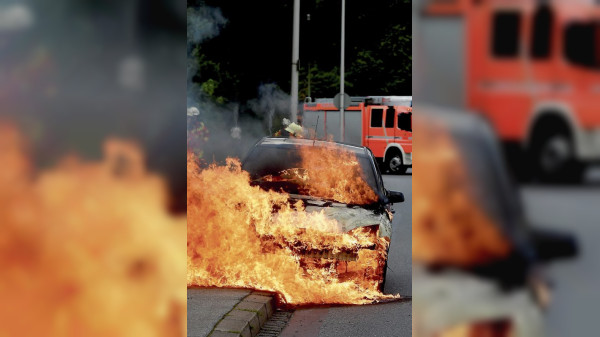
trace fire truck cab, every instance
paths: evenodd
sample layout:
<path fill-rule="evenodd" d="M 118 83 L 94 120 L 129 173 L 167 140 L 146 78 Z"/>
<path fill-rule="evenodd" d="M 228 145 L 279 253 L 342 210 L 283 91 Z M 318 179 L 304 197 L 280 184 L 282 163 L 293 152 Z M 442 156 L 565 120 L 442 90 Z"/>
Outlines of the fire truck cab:
<path fill-rule="evenodd" d="M 366 101 L 363 109 L 362 130 L 362 145 L 368 147 L 372 151 L 382 167 L 392 173 L 405 173 L 412 164 L 412 107 L 396 105 L 385 105 L 384 98 L 373 98 Z"/>
<path fill-rule="evenodd" d="M 600 160 L 600 55 L 600 7 L 596 2 L 588 0 L 483 0 L 477 1 L 455 0 L 429 0 L 423 10 L 426 17 L 454 17 L 462 20 L 463 50 L 460 62 L 464 72 L 464 96 L 466 108 L 482 115 L 489 122 L 504 144 L 514 168 L 531 169 L 534 176 L 543 181 L 556 181 L 568 179 L 580 180 L 585 164 Z M 428 55 L 436 51 L 427 50 Z"/>
<path fill-rule="evenodd" d="M 388 171 L 392 173 L 405 173 L 412 165 L 412 96 L 362 96 L 360 97 L 351 97 L 351 102 L 349 107 L 345 109 L 345 141 L 351 144 L 368 147 L 373 153 L 383 171 Z M 340 139 L 339 133 L 340 125 L 339 109 L 334 106 L 333 99 L 316 99 L 316 102 L 306 102 L 301 110 L 302 116 L 302 122 L 305 127 L 315 129 L 316 137 L 320 139 L 332 138 L 336 141 Z"/>

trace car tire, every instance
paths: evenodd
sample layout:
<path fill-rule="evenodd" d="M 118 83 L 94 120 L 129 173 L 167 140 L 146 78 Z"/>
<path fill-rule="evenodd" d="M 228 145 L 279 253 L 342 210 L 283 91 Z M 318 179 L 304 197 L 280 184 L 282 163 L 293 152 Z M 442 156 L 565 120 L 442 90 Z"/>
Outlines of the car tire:
<path fill-rule="evenodd" d="M 576 183 L 581 181 L 583 173 L 583 165 L 575 159 L 573 139 L 569 130 L 563 123 L 546 123 L 540 125 L 534 130 L 530 153 L 535 177 L 544 183 Z"/>
<path fill-rule="evenodd" d="M 401 152 L 397 150 L 392 150 L 386 157 L 386 162 L 385 160 L 387 171 L 392 174 L 405 174 L 408 169 L 408 167 L 404 165 Z"/>

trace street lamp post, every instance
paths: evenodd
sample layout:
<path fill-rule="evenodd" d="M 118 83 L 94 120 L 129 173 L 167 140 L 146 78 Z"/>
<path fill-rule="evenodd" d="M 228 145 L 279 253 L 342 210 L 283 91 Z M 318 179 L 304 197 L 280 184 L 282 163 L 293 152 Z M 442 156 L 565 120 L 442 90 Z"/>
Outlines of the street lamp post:
<path fill-rule="evenodd" d="M 344 90 L 344 84 L 345 62 L 345 52 L 344 54 L 345 46 L 345 0 L 342 0 L 341 21 L 341 50 L 340 73 L 340 140 L 343 142 L 345 139 L 345 113 Z"/>
<path fill-rule="evenodd" d="M 300 0 L 294 0 L 293 21 L 293 35 L 292 58 L 292 69 L 291 92 L 291 112 L 290 116 L 292 122 L 297 123 L 298 95 L 298 85 L 299 51 L 299 32 Z"/>

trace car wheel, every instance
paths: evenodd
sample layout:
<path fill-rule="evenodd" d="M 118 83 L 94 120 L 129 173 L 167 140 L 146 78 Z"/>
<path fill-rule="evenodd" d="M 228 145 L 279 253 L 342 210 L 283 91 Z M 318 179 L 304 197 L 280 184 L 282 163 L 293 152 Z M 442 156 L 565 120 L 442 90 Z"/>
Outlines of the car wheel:
<path fill-rule="evenodd" d="M 583 173 L 583 166 L 575 160 L 573 141 L 569 131 L 566 126 L 559 124 L 543 124 L 538 127 L 534 133 L 532 142 L 531 151 L 532 166 L 534 167 L 535 175 L 543 182 L 557 183 L 574 182 L 580 181 Z"/>
<path fill-rule="evenodd" d="M 408 167 L 403 165 L 402 154 L 398 151 L 392 151 L 388 156 L 386 162 L 388 171 L 393 174 L 403 174 L 407 172 Z"/>

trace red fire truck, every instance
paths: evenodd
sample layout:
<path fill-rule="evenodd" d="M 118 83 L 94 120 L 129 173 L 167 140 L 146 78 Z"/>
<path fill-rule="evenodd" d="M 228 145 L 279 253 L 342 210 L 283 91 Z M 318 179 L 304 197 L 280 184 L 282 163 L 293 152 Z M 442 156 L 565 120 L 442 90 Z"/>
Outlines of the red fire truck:
<path fill-rule="evenodd" d="M 359 97 L 351 97 L 350 104 L 345 110 L 345 142 L 356 145 L 367 146 L 378 160 L 383 170 L 392 173 L 405 173 L 412 165 L 412 96 L 364 96 Z M 325 139 L 331 137 L 339 141 L 340 125 L 340 110 L 335 107 L 333 99 L 326 98 L 304 103 L 301 112 L 302 123 L 305 128 L 316 130 L 316 138 Z"/>
<path fill-rule="evenodd" d="M 440 43 L 422 43 L 418 50 L 429 59 L 421 68 L 429 70 L 442 62 L 451 71 L 430 71 L 438 80 L 432 79 L 432 87 L 424 86 L 430 90 L 439 82 L 452 83 L 448 90 L 463 98 L 466 109 L 483 115 L 503 142 L 512 165 L 519 172 L 531 168 L 535 176 L 543 181 L 579 180 L 586 164 L 600 160 L 600 40 L 597 35 L 600 30 L 600 7 L 595 0 L 478 0 L 430 0 L 424 5 L 422 21 L 432 22 L 427 27 L 430 36 L 417 37 L 422 40 L 436 41 Z M 453 69 L 463 69 L 457 77 L 448 76 Z M 454 28 L 456 40 L 449 31 Z M 443 42 L 438 38 L 443 35 Z"/>

